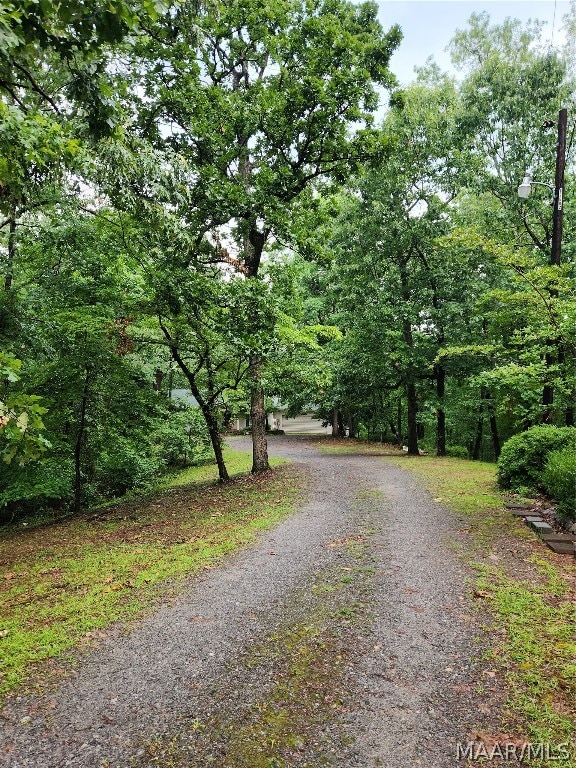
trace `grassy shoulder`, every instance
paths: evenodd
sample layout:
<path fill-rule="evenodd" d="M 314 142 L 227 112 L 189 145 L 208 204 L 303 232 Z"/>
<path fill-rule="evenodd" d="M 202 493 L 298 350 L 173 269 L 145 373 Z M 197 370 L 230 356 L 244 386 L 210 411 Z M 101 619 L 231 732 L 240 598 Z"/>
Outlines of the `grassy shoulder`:
<path fill-rule="evenodd" d="M 181 580 L 219 562 L 224 555 L 253 541 L 259 532 L 269 528 L 291 512 L 304 486 L 304 478 L 296 469 L 284 466 L 258 477 L 237 474 L 250 468 L 250 455 L 230 451 L 228 456 L 230 472 L 237 475 L 233 483 L 222 486 L 212 483 L 216 475 L 213 465 L 189 469 L 171 479 L 171 486 L 145 498 L 136 498 L 56 523 L 29 529 L 19 526 L 4 531 L 0 543 L 0 694 L 13 690 L 28 679 L 40 679 L 33 671 L 47 672 L 45 666 L 37 666 L 73 647 L 97 644 L 103 629 L 114 622 L 132 619 L 142 614 L 168 592 L 176 592 Z"/>
<path fill-rule="evenodd" d="M 499 676 L 504 682 L 506 701 L 505 722 L 501 725 L 510 733 L 521 734 L 530 744 L 561 745 L 570 744 L 571 757 L 554 760 L 554 764 L 563 768 L 576 768 L 576 580 L 573 558 L 552 554 L 522 523 L 503 507 L 506 497 L 497 487 L 495 480 L 496 465 L 452 458 L 398 456 L 385 459 L 416 473 L 423 479 L 437 503 L 441 503 L 463 516 L 463 554 L 479 575 L 473 594 L 489 607 L 491 616 L 489 631 L 494 639 L 490 654 L 491 666 L 499 668 Z M 535 757 L 528 764 L 538 766 L 550 765 L 548 760 Z"/>

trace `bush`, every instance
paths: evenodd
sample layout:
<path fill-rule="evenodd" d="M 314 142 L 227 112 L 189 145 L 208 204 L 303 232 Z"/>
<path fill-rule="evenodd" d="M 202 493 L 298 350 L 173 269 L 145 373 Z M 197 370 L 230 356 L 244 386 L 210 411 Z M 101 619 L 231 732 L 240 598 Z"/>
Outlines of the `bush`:
<path fill-rule="evenodd" d="M 542 483 L 546 491 L 557 503 L 557 510 L 562 520 L 571 522 L 576 520 L 576 452 L 573 448 L 549 453 L 542 477 Z"/>
<path fill-rule="evenodd" d="M 108 438 L 97 458 L 95 465 L 95 485 L 98 494 L 103 498 L 123 496 L 127 491 L 140 487 L 145 487 L 151 483 L 158 474 L 162 466 L 161 458 L 150 452 L 149 446 L 142 441 L 138 444 L 126 438 L 112 433 Z M 90 498 L 90 493 L 85 489 L 84 497 L 87 502 L 95 500 Z"/>
<path fill-rule="evenodd" d="M 207 426 L 199 408 L 190 407 L 184 410 L 174 411 L 168 414 L 161 427 L 155 435 L 160 447 L 160 452 L 164 462 L 168 465 L 174 466 L 180 464 L 185 466 L 201 464 L 214 458 Z"/>
<path fill-rule="evenodd" d="M 469 457 L 469 453 L 467 449 L 462 446 L 454 445 L 456 446 L 450 446 L 446 448 L 446 454 L 448 457 L 468 459 Z"/>
<path fill-rule="evenodd" d="M 542 475 L 549 455 L 553 452 L 576 447 L 576 427 L 557 427 L 549 425 L 533 427 L 526 431 L 513 436 L 503 445 L 498 464 L 497 480 L 502 488 L 516 490 L 521 487 L 536 491 L 541 488 Z"/>
<path fill-rule="evenodd" d="M 60 506 L 70 500 L 74 470 L 72 461 L 61 458 L 53 458 L 29 462 L 23 467 L 12 464 L 8 466 L 0 462 L 0 516 L 4 519 L 8 519 L 37 512 L 46 507 Z"/>

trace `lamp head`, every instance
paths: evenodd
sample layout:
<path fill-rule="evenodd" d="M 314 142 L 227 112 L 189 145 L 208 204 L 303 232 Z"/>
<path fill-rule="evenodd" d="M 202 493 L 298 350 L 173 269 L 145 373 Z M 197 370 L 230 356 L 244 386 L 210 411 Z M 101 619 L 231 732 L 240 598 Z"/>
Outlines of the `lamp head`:
<path fill-rule="evenodd" d="M 518 188 L 518 196 L 523 199 L 528 198 L 530 194 L 532 186 L 532 182 L 530 176 L 526 175 L 521 183 Z"/>

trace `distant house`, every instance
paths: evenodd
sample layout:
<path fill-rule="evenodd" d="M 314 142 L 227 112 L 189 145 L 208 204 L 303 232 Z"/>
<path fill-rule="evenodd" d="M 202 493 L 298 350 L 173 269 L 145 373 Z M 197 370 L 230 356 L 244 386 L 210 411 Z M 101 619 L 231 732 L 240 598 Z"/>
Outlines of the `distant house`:
<path fill-rule="evenodd" d="M 292 418 L 288 418 L 284 416 L 282 428 L 286 434 L 323 434 L 330 435 L 332 430 L 330 426 L 324 427 L 321 419 L 316 418 L 313 413 L 306 413 Z"/>
<path fill-rule="evenodd" d="M 190 390 L 186 389 L 170 389 L 169 392 L 169 398 L 174 400 L 178 400 L 186 405 L 194 407 L 199 407 L 198 401 L 196 399 L 192 394 Z"/>
<path fill-rule="evenodd" d="M 315 418 L 312 412 L 288 418 L 285 414 L 286 409 L 277 398 L 272 398 L 272 409 L 267 412 L 268 429 L 273 430 L 282 430 L 288 434 L 331 434 L 331 427 L 323 427 L 320 419 Z M 198 403 L 190 391 L 186 389 L 171 389 L 169 395 L 171 399 L 176 400 L 193 407 L 199 407 Z M 250 416 L 244 413 L 237 416 L 233 421 L 231 425 L 237 432 L 250 428 Z"/>
<path fill-rule="evenodd" d="M 285 414 L 285 408 L 276 408 L 267 414 L 268 424 L 270 430 L 282 430 L 287 434 L 331 434 L 331 427 L 324 427 L 321 419 L 316 418 L 313 413 L 302 414 L 295 417 L 287 417 Z M 239 417 L 235 420 L 234 427 L 236 430 L 241 431 L 250 427 L 250 417 L 245 415 Z"/>

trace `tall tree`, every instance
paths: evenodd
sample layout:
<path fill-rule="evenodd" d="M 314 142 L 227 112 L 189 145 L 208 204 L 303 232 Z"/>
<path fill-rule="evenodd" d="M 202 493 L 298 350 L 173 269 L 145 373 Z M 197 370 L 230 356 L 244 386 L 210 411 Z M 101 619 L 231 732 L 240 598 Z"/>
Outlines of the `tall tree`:
<path fill-rule="evenodd" d="M 314 180 L 324 177 L 342 180 L 365 159 L 382 150 L 378 133 L 370 129 L 371 117 L 378 104 L 378 86 L 390 87 L 395 81 L 388 69 L 389 58 L 401 38 L 397 26 L 385 34 L 376 19 L 377 4 L 369 2 L 356 6 L 346 0 L 315 0 L 308 2 L 257 0 L 227 3 L 217 0 L 201 6 L 187 1 L 153 27 L 136 52 L 132 72 L 137 98 L 138 132 L 170 161 L 171 154 L 188 162 L 187 183 L 169 203 L 177 208 L 181 223 L 191 235 L 190 264 L 201 259 L 203 242 L 220 243 L 219 258 L 247 279 L 258 280 L 265 245 L 275 236 L 285 236 L 290 228 L 291 209 L 297 199 L 310 195 Z M 257 354 L 249 361 L 252 380 L 253 472 L 264 471 L 268 466 L 265 433 L 264 393 L 261 382 L 265 361 Z"/>
<path fill-rule="evenodd" d="M 547 194 L 542 194 L 542 187 L 534 187 L 538 191 L 527 202 L 519 201 L 516 192 L 520 181 L 526 173 L 541 183 L 554 186 L 557 135 L 556 124 L 560 108 L 574 108 L 574 71 L 570 70 L 570 57 L 550 50 L 550 46 L 542 38 L 542 24 L 536 22 L 526 25 L 508 18 L 502 25 L 490 25 L 488 14 L 472 15 L 468 28 L 457 32 L 451 44 L 453 61 L 467 73 L 462 85 L 462 96 L 465 107 L 461 130 L 469 136 L 480 161 L 475 179 L 470 182 L 477 189 L 488 191 L 496 197 L 509 217 L 509 231 L 516 239 L 517 245 L 540 252 L 542 261 L 557 266 L 557 253 L 553 256 L 553 217 L 548 206 Z M 557 363 L 563 364 L 565 353 L 559 341 L 552 336 L 541 353 L 547 362 L 542 397 L 542 419 L 547 422 L 553 418 L 553 380 Z M 572 410 L 566 414 L 568 421 L 574 421 Z"/>

